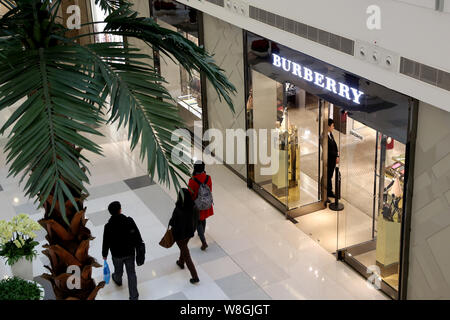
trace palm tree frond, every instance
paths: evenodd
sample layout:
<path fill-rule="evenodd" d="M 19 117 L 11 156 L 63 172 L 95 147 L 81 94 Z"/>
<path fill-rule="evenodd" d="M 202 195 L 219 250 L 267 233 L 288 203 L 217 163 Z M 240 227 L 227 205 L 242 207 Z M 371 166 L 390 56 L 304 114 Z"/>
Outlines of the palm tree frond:
<path fill-rule="evenodd" d="M 95 0 L 95 4 L 100 6 L 100 7 L 104 12 L 109 13 L 110 13 L 118 9 L 121 5 L 130 3 L 128 1 L 120 0 Z"/>
<path fill-rule="evenodd" d="M 124 4 L 116 10 L 110 13 L 106 19 L 105 32 L 117 35 L 136 38 L 144 41 L 155 50 L 158 50 L 170 57 L 171 54 L 190 74 L 194 70 L 204 73 L 215 89 L 219 97 L 224 99 L 234 113 L 234 107 L 231 99 L 229 95 L 237 91 L 233 84 L 229 82 L 222 69 L 216 65 L 212 56 L 206 52 L 204 48 L 198 46 L 177 32 L 160 27 L 153 19 L 144 17 L 138 17 L 137 13 L 130 9 L 131 4 Z"/>
<path fill-rule="evenodd" d="M 87 191 L 83 185 L 89 181 L 85 171 L 85 158 L 81 157 L 77 148 L 81 148 L 94 153 L 101 154 L 99 146 L 82 135 L 82 133 L 101 135 L 90 126 L 102 123 L 101 114 L 93 104 L 86 102 L 86 99 L 95 100 L 98 104 L 103 104 L 98 97 L 104 86 L 90 76 L 88 71 L 95 68 L 89 55 L 75 47 L 60 46 L 47 49 L 28 50 L 19 55 L 8 54 L 7 58 L 14 67 L 13 71 L 8 64 L 0 64 L 0 105 L 4 108 L 19 102 L 18 107 L 0 130 L 3 134 L 7 128 L 11 128 L 10 137 L 5 149 L 8 153 L 7 161 L 10 165 L 10 174 L 15 176 L 22 173 L 22 180 L 28 175 L 27 183 L 25 187 L 26 195 L 32 197 L 39 196 L 43 205 L 51 191 L 54 195 L 52 206 L 59 200 L 61 210 L 65 219 L 64 198 L 74 201 L 74 195 Z M 77 71 L 76 65 L 81 66 Z"/>
<path fill-rule="evenodd" d="M 170 185 L 170 178 L 176 177 L 177 170 L 189 175 L 190 166 L 188 162 L 182 160 L 179 151 L 188 146 L 181 147 L 172 140 L 172 132 L 179 128 L 183 128 L 184 124 L 178 113 L 178 109 L 167 90 L 162 84 L 165 80 L 150 66 L 137 59 L 149 58 L 145 55 L 139 54 L 137 49 L 119 47 L 113 43 L 90 44 L 88 48 L 99 57 L 99 66 L 106 81 L 111 99 L 111 113 L 110 122 L 118 121 L 119 125 L 127 125 L 132 150 L 136 147 L 139 141 L 141 146 L 140 155 L 142 160 L 146 155 L 149 174 L 154 177 L 157 168 L 159 182 Z M 176 188 L 180 187 L 178 181 L 173 181 Z M 127 61 L 117 61 L 118 56 Z"/>

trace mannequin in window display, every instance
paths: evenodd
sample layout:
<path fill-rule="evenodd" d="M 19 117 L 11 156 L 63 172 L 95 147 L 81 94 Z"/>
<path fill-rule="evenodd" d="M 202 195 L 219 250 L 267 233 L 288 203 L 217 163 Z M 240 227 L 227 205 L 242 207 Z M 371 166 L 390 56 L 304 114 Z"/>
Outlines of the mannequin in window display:
<path fill-rule="evenodd" d="M 277 141 L 272 141 L 273 148 L 278 148 L 279 156 L 279 168 L 277 173 L 272 176 L 272 191 L 276 196 L 281 197 L 288 195 L 289 201 L 299 201 L 300 197 L 299 182 L 300 177 L 299 162 L 300 157 L 299 156 L 298 129 L 295 125 L 286 124 L 286 118 L 284 116 L 281 124 L 278 120 L 276 123 L 276 128 L 279 136 Z M 288 130 L 283 129 L 288 126 Z"/>
<path fill-rule="evenodd" d="M 299 182 L 300 178 L 300 147 L 298 139 L 298 128 L 294 125 L 289 125 L 289 139 L 288 162 L 288 174 L 289 196 L 289 202 L 296 202 L 300 200 L 300 186 Z"/>
<path fill-rule="evenodd" d="M 275 129 L 278 133 L 278 138 L 275 138 L 272 142 L 272 149 L 276 149 L 278 153 L 278 171 L 272 175 L 272 193 L 278 197 L 284 197 L 287 193 L 287 177 L 286 175 L 287 171 L 287 167 L 286 167 L 288 152 L 287 148 L 288 134 L 287 130 L 284 130 L 284 118 L 281 124 L 280 121 L 276 121 Z M 272 150 L 273 154 L 274 150 Z"/>
<path fill-rule="evenodd" d="M 333 188 L 332 183 L 332 179 L 336 166 L 339 162 L 339 153 L 338 149 L 337 144 L 332 133 L 334 129 L 334 123 L 333 119 L 328 119 L 328 152 L 327 175 L 327 197 L 335 198 L 335 194 L 332 190 Z"/>

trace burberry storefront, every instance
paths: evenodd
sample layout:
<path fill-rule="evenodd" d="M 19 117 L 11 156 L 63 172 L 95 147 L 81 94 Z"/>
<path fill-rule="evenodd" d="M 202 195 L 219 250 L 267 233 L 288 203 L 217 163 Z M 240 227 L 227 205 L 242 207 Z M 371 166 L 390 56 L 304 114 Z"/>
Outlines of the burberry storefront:
<path fill-rule="evenodd" d="M 366 277 L 375 276 L 382 291 L 396 300 L 405 280 L 402 276 L 406 251 L 412 191 L 411 168 L 417 111 L 417 101 L 409 97 L 334 66 L 250 32 L 244 32 L 244 50 L 246 89 L 246 129 L 265 130 L 267 137 L 258 136 L 267 143 L 268 156 L 275 155 L 278 161 L 277 170 L 267 175 L 267 164 L 258 160 L 258 149 L 254 145 L 255 139 L 247 139 L 247 185 L 276 207 L 301 229 L 328 251 L 347 263 Z M 339 156 L 332 167 L 328 158 L 330 138 L 337 145 Z M 337 202 L 327 189 L 332 189 L 339 200 L 338 209 L 331 209 L 330 204 Z M 269 135 L 272 129 L 278 133 L 278 140 Z M 331 171 L 331 185 L 327 178 Z M 329 126 L 331 118 L 334 126 Z"/>

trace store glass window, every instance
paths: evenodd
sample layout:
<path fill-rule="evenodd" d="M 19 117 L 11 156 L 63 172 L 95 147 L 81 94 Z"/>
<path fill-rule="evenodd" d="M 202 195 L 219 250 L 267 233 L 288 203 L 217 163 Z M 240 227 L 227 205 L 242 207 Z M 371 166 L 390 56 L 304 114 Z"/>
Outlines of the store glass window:
<path fill-rule="evenodd" d="M 278 169 L 274 173 L 266 174 L 262 170 L 265 166 L 258 154 L 259 150 L 255 149 L 254 159 L 258 159 L 255 163 L 252 177 L 253 181 L 283 204 L 289 210 L 316 203 L 320 200 L 320 173 L 321 169 L 320 142 L 322 132 L 320 124 L 321 118 L 319 102 L 319 98 L 291 83 L 281 83 L 255 70 L 251 71 L 253 85 L 251 97 L 252 103 L 252 120 L 251 127 L 256 130 L 267 129 L 267 157 L 271 157 L 275 150 L 278 157 Z M 276 130 L 278 134 L 278 140 L 270 139 L 271 130 Z M 264 142 L 260 141 L 257 147 L 261 148 Z"/>
<path fill-rule="evenodd" d="M 202 93 L 200 72 L 193 70 L 191 74 L 170 56 L 160 53 L 158 57 L 160 73 L 167 82 L 166 87 L 171 95 L 176 101 L 178 105 L 180 114 L 186 125 L 187 129 L 194 133 L 194 127 L 197 127 L 198 132 L 202 133 Z M 152 1 L 152 7 L 153 15 L 160 26 L 179 33 L 197 45 L 199 45 L 199 35 L 198 14 L 196 10 L 187 6 L 174 1 Z"/>

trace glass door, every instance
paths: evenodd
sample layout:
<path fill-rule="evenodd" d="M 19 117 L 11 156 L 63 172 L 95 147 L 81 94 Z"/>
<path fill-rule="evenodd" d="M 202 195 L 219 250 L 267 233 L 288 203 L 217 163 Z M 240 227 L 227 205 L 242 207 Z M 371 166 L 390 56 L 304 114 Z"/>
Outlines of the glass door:
<path fill-rule="evenodd" d="M 345 116 L 339 108 L 333 120 L 341 122 L 339 128 L 334 130 L 337 137 L 340 155 L 338 166 L 341 174 L 341 201 L 344 205 L 344 209 L 337 214 L 338 233 L 338 256 L 374 282 L 375 287 L 382 290 L 393 298 L 397 298 L 400 251 L 403 192 L 403 183 L 405 146 L 380 132 Z"/>
<path fill-rule="evenodd" d="M 367 250 L 367 254 L 359 253 L 361 260 L 372 259 L 375 236 L 375 212 L 377 193 L 376 187 L 378 171 L 377 164 L 379 161 L 377 158 L 377 131 L 353 119 L 344 112 L 338 107 L 334 106 L 334 114 L 333 119 L 335 123 L 334 136 L 337 137 L 338 148 L 340 154 L 338 166 L 341 179 L 340 189 L 341 197 L 340 202 L 344 205 L 344 209 L 338 216 L 338 229 L 340 232 L 338 239 L 338 248 L 344 248 L 365 243 Z M 333 191 L 335 188 L 336 175 L 333 175 Z"/>

